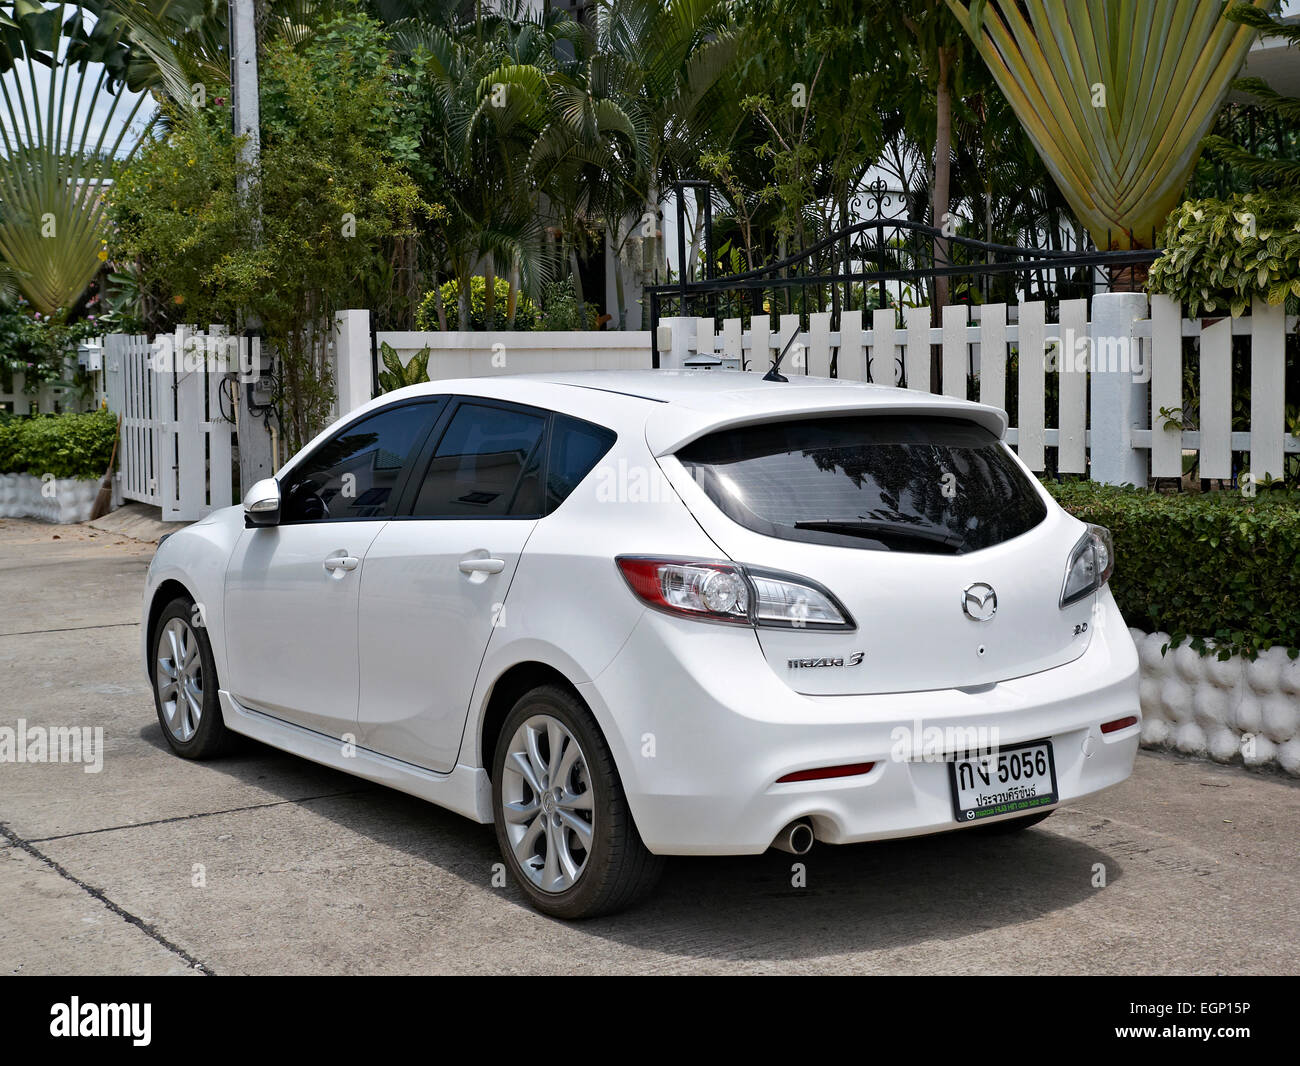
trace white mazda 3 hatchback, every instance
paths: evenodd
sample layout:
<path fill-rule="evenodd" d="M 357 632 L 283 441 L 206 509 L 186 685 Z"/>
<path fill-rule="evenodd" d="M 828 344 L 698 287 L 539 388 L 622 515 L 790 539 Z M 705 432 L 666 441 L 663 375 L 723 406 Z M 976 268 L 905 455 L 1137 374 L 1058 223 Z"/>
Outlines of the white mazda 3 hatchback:
<path fill-rule="evenodd" d="M 221 752 L 234 732 L 494 824 L 504 862 L 537 908 L 568 919 L 611 912 L 650 891 L 666 855 L 750 854 L 941 832 L 1018 830 L 1130 775 L 1140 735 L 1137 652 L 1107 586 L 1114 559 L 1109 533 L 1064 513 L 1003 442 L 1006 415 L 990 407 L 912 391 L 807 377 L 780 384 L 737 372 L 579 372 L 443 381 L 389 393 L 341 419 L 244 500 L 164 539 L 150 567 L 144 601 L 143 648 L 164 735 L 177 755 L 198 759 Z"/>

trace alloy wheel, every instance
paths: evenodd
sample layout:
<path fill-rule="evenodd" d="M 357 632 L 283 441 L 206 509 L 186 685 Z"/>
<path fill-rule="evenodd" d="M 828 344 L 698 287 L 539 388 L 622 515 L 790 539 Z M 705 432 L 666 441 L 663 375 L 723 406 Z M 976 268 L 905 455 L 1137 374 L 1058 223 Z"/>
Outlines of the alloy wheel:
<path fill-rule="evenodd" d="M 200 723 L 203 706 L 203 684 L 202 661 L 198 637 L 190 626 L 181 619 L 172 617 L 159 632 L 156 651 L 156 684 L 165 722 L 173 737 L 184 744 L 194 737 Z"/>
<path fill-rule="evenodd" d="M 573 887 L 581 876 L 591 852 L 594 832 L 594 799 L 586 758 L 574 734 L 554 716 L 539 714 L 527 718 L 510 738 L 502 776 L 502 808 L 507 839 L 521 871 L 542 891 L 559 894 Z"/>

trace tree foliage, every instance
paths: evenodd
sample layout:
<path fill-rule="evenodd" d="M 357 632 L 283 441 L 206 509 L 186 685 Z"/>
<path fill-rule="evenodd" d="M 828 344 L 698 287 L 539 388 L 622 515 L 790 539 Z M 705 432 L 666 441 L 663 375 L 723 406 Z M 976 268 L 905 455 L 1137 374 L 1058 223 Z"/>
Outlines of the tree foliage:
<path fill-rule="evenodd" d="M 1205 137 L 1204 146 L 1210 156 L 1240 173 L 1256 187 L 1275 190 L 1300 199 L 1300 159 L 1261 154 L 1247 149 L 1219 134 Z M 1283 96 L 1260 78 L 1243 78 L 1234 82 L 1233 87 L 1251 95 L 1262 118 L 1275 117 L 1282 128 L 1294 132 L 1300 125 L 1300 98 Z M 1226 18 L 1282 40 L 1290 47 L 1300 46 L 1300 25 L 1285 22 L 1278 16 L 1269 14 L 1253 5 L 1238 3 L 1226 11 Z"/>
<path fill-rule="evenodd" d="M 324 423 L 333 399 L 327 332 L 335 310 L 351 303 L 392 242 L 413 235 L 427 208 L 397 157 L 394 87 L 385 34 L 373 20 L 353 14 L 329 22 L 300 49 L 280 40 L 268 46 L 262 77 L 262 143 L 257 198 L 245 200 L 237 192 L 242 165 L 226 112 L 217 105 L 193 113 L 174 109 L 169 133 L 147 145 L 113 193 L 114 257 L 148 264 L 155 303 L 172 308 L 172 320 L 237 324 L 242 310 L 255 316 L 281 360 L 279 391 L 290 448 L 304 444 Z"/>
<path fill-rule="evenodd" d="M 1171 215 L 1160 239 L 1165 252 L 1151 267 L 1147 288 L 1178 299 L 1189 315 L 1227 311 L 1239 317 L 1256 297 L 1276 306 L 1300 299 L 1300 204 L 1294 199 L 1247 193 L 1223 200 L 1213 199 L 1186 201 Z"/>
<path fill-rule="evenodd" d="M 1277 154 L 1261 155 L 1236 144 L 1220 134 L 1205 138 L 1206 152 L 1255 191 L 1223 197 L 1187 200 L 1170 217 L 1160 240 L 1166 252 L 1151 268 L 1148 288 L 1178 298 L 1190 313 L 1229 310 L 1233 316 L 1241 315 L 1255 297 L 1292 310 L 1300 307 L 1300 160 Z M 1259 78 L 1234 81 L 1234 86 L 1253 95 L 1262 114 L 1277 116 L 1283 129 L 1293 129 L 1300 116 L 1300 98 L 1283 97 Z M 1283 39 L 1290 48 L 1300 45 L 1300 26 L 1288 24 L 1249 4 L 1236 4 L 1225 13 L 1229 20 Z"/>

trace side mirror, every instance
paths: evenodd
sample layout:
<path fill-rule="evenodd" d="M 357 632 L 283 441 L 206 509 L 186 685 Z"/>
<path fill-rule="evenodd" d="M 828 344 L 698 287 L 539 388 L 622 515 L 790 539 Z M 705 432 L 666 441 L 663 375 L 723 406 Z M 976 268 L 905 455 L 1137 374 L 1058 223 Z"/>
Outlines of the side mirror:
<path fill-rule="evenodd" d="M 253 484 L 244 498 L 243 503 L 246 528 L 278 525 L 280 520 L 281 499 L 279 483 L 275 478 L 267 478 Z"/>

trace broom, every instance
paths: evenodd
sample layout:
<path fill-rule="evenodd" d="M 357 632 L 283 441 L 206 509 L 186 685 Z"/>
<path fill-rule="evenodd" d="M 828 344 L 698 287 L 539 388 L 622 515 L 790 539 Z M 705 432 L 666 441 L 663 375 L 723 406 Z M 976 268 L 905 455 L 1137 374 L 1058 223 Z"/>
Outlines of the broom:
<path fill-rule="evenodd" d="M 115 464 L 118 441 L 120 437 L 121 415 L 119 414 L 117 420 L 117 431 L 114 441 L 108 468 L 91 510 L 90 520 L 95 520 L 107 514 L 111 510 L 112 489 L 111 480 Z"/>

